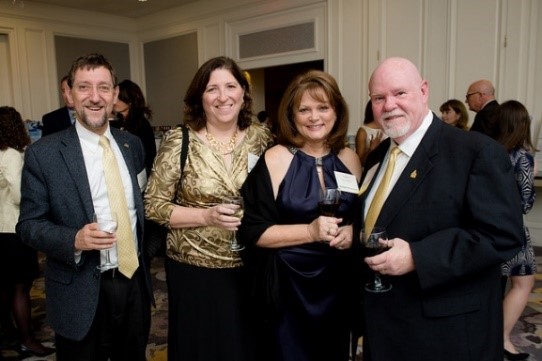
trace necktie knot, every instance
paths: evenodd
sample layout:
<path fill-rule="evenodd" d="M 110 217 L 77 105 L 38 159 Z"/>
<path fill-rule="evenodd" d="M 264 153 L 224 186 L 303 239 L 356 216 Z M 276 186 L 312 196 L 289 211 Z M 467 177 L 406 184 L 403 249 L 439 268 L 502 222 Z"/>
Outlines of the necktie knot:
<path fill-rule="evenodd" d="M 109 139 L 105 136 L 101 135 L 99 139 L 99 145 L 105 150 L 110 150 L 110 146 Z"/>

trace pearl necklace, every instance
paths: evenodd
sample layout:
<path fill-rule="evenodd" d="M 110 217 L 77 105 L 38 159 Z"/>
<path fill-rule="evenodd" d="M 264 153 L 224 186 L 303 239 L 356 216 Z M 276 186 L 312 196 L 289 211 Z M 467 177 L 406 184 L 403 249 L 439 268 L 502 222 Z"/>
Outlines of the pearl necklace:
<path fill-rule="evenodd" d="M 227 144 L 216 140 L 216 139 L 212 134 L 208 132 L 207 128 L 205 128 L 205 134 L 206 138 L 211 146 L 215 151 L 223 155 L 227 155 L 233 153 L 236 144 L 237 134 L 238 133 L 237 128 Z"/>

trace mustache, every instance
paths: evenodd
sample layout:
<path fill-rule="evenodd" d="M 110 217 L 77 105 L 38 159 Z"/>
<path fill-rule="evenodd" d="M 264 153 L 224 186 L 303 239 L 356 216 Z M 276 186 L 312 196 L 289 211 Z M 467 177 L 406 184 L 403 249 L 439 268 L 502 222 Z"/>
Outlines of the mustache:
<path fill-rule="evenodd" d="M 389 119 L 395 117 L 404 115 L 400 112 L 396 111 L 390 111 L 392 112 L 388 112 L 382 113 L 381 118 L 382 121 L 385 121 Z"/>

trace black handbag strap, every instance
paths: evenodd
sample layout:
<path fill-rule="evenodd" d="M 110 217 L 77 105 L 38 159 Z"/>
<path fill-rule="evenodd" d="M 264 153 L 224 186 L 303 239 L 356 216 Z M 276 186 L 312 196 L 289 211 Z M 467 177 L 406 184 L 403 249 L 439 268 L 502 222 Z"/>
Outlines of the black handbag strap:
<path fill-rule="evenodd" d="M 182 133 L 182 144 L 180 156 L 180 166 L 181 174 L 182 174 L 186 161 L 188 153 L 189 137 L 189 132 L 188 127 L 184 126 L 186 125 L 181 125 Z"/>

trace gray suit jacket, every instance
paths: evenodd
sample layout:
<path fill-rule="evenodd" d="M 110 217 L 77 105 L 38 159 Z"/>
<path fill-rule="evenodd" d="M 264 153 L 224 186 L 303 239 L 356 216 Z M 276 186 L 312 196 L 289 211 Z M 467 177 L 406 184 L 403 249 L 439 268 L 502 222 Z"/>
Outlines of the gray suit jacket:
<path fill-rule="evenodd" d="M 502 360 L 502 292 L 500 282 L 500 264 L 515 255 L 521 248 L 523 231 L 521 206 L 510 160 L 504 148 L 493 140 L 476 132 L 468 132 L 449 126 L 434 116 L 433 121 L 385 202 L 377 220 L 377 225 L 386 227 L 389 239 L 399 237 L 410 243 L 416 269 L 408 274 L 389 278 L 393 287 L 391 291 L 381 294 L 365 293 L 364 303 L 366 327 L 364 341 L 364 360 L 444 361 L 461 360 Z M 366 164 L 366 171 L 382 162 L 389 146 L 388 138 L 369 155 Z"/>
<path fill-rule="evenodd" d="M 90 188 L 81 147 L 75 127 L 72 127 L 44 138 L 29 146 L 25 154 L 25 162 L 22 175 L 21 210 L 16 230 L 25 243 L 46 254 L 45 282 L 47 313 L 48 320 L 55 332 L 69 339 L 80 340 L 88 333 L 96 311 L 100 286 L 100 275 L 96 268 L 99 262 L 99 251 L 84 251 L 79 264 L 75 263 L 74 239 L 77 231 L 92 221 L 94 211 Z M 139 248 L 141 253 L 143 239 L 144 209 L 142 196 L 138 183 L 138 174 L 145 172 L 144 151 L 140 140 L 131 134 L 112 128 L 111 132 L 123 154 L 133 185 L 134 198 L 137 211 Z M 146 277 L 148 294 L 152 300 L 149 268 L 140 260 Z"/>

